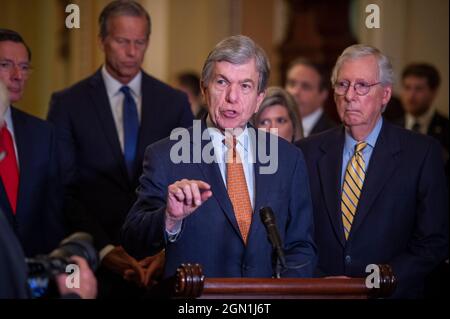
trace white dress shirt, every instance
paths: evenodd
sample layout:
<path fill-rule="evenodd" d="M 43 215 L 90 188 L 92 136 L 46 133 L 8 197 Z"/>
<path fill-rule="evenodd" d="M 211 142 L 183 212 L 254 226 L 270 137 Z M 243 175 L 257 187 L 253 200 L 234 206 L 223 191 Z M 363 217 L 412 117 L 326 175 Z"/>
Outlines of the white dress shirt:
<path fill-rule="evenodd" d="M 324 111 L 322 107 L 321 107 L 317 109 L 317 110 L 310 114 L 306 116 L 302 117 L 302 123 L 304 136 L 305 138 L 309 136 L 312 130 L 322 115 Z"/>
<path fill-rule="evenodd" d="M 102 66 L 101 72 L 105 85 L 110 104 L 111 109 L 113 116 L 122 152 L 124 151 L 124 138 L 123 115 L 123 110 L 124 94 L 119 90 L 125 85 L 121 83 L 111 76 L 107 71 L 105 66 Z M 142 104 L 141 83 L 142 77 L 142 72 L 140 72 L 125 86 L 128 86 L 133 97 L 136 103 L 139 122 L 141 121 Z"/>
<path fill-rule="evenodd" d="M 20 171 L 19 159 L 18 154 L 17 146 L 14 131 L 14 125 L 12 119 L 11 108 L 12 107 L 8 106 L 4 114 L 4 120 L 7 126 L 7 128 L 10 133 L 12 137 L 14 147 L 15 151 L 16 158 L 19 171 Z"/>
<path fill-rule="evenodd" d="M 417 122 L 420 126 L 420 133 L 424 134 L 426 135 L 428 131 L 428 128 L 430 124 L 435 113 L 435 109 L 433 108 L 428 109 L 425 113 L 418 117 L 414 117 L 414 116 L 408 113 L 406 113 L 405 118 L 405 128 L 411 130 L 412 130 L 415 123 Z"/>

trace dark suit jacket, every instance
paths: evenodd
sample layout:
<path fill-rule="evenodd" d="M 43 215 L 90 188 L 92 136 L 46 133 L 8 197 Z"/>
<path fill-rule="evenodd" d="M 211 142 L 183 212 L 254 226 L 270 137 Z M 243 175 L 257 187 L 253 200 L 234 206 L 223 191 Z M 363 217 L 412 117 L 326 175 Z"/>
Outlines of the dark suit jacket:
<path fill-rule="evenodd" d="M 450 134 L 449 125 L 449 119 L 437 112 L 436 111 L 431 121 L 426 134 L 438 140 L 447 153 L 448 155 L 449 149 L 449 132 Z M 405 117 L 403 116 L 393 123 L 400 125 L 405 128 Z"/>
<path fill-rule="evenodd" d="M 55 133 L 53 127 L 48 123 L 12 107 L 11 112 L 14 129 L 15 141 L 18 153 L 19 171 L 19 184 L 17 209 L 14 215 L 6 194 L 2 181 L 0 179 L 0 206 L 19 238 L 25 253 L 29 257 L 33 257 L 37 254 L 43 254 L 52 251 L 64 237 L 65 233 L 63 222 L 61 181 L 58 166 L 58 153 Z"/>
<path fill-rule="evenodd" d="M 144 73 L 142 77 L 142 109 L 134 176 L 131 180 L 128 176 L 104 82 L 100 70 L 92 76 L 63 91 L 52 94 L 48 119 L 56 125 L 60 146 L 60 150 L 67 194 L 66 210 L 72 231 L 82 230 L 92 234 L 97 248 L 101 249 L 108 244 L 117 245 L 120 228 L 128 211 L 136 199 L 135 192 L 142 169 L 142 163 L 145 147 L 150 144 L 169 135 L 172 129 L 180 126 L 187 127 L 192 125 L 193 116 L 186 96 L 154 78 Z"/>
<path fill-rule="evenodd" d="M 324 111 L 319 119 L 314 126 L 310 133 L 310 136 L 315 134 L 320 133 L 336 126 L 337 125 Z"/>
<path fill-rule="evenodd" d="M 205 276 L 218 277 L 272 277 L 271 246 L 267 238 L 266 231 L 259 218 L 259 208 L 269 206 L 273 209 L 289 266 L 306 265 L 298 269 L 287 271 L 283 276 L 311 276 L 315 263 L 316 249 L 312 240 L 313 232 L 312 209 L 306 167 L 301 153 L 294 146 L 276 136 L 278 143 L 278 170 L 273 174 L 261 174 L 259 169 L 263 166 L 259 160 L 254 164 L 255 174 L 255 210 L 246 246 L 240 234 L 232 206 L 217 163 L 172 163 L 170 156 L 171 147 L 177 142 L 166 139 L 147 147 L 144 164 L 144 172 L 138 192 L 138 199 L 128 215 L 122 230 L 123 245 L 127 251 L 138 258 L 151 250 L 156 251 L 164 246 L 166 250 L 165 276 L 174 275 L 177 268 L 181 263 L 201 263 Z M 210 184 L 213 195 L 193 213 L 183 220 L 182 228 L 175 242 L 165 241 L 164 217 L 166 205 L 167 186 L 182 178 L 202 180 Z M 203 149 L 209 140 L 200 141 L 189 142 L 191 153 L 198 147 Z"/>
<path fill-rule="evenodd" d="M 345 134 L 342 126 L 299 142 L 299 146 L 303 150 L 308 167 L 314 210 L 316 242 L 319 254 L 318 273 L 324 275 L 344 275 L 357 277 L 366 276 L 365 269 L 367 264 L 390 264 L 399 282 L 395 297 L 415 297 L 420 296 L 425 275 L 431 271 L 448 253 L 448 232 L 447 191 L 440 148 L 437 142 L 430 138 L 392 125 L 384 121 L 381 131 L 372 154 L 349 239 L 345 241 L 340 208 L 341 189 L 340 184 L 343 150 Z"/>
<path fill-rule="evenodd" d="M 26 279 L 27 269 L 25 262 L 25 257 L 19 242 L 14 232 L 5 216 L 4 212 L 0 208 L 0 291 L 0 299 L 11 298 L 29 298 Z"/>

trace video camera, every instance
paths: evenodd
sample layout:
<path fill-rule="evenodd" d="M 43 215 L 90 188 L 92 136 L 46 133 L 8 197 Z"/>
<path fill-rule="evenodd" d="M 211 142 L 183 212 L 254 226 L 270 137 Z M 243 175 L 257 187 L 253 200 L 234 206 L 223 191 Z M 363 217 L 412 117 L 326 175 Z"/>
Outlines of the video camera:
<path fill-rule="evenodd" d="M 28 276 L 27 281 L 32 298 L 46 298 L 55 297 L 59 295 L 54 278 L 60 274 L 67 273 L 68 275 L 72 274 L 67 272 L 69 268 L 67 266 L 75 263 L 69 259 L 73 256 L 79 256 L 85 259 L 94 273 L 97 268 L 99 261 L 98 254 L 93 245 L 93 240 L 91 235 L 81 232 L 77 232 L 66 238 L 61 242 L 57 248 L 47 255 L 39 255 L 34 258 L 26 258 L 26 262 L 28 267 Z"/>

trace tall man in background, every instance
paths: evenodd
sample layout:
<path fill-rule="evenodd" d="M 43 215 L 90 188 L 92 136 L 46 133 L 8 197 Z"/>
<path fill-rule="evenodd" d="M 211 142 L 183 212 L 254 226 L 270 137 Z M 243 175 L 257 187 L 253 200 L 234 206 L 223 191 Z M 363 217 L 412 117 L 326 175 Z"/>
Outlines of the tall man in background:
<path fill-rule="evenodd" d="M 99 276 L 99 297 L 106 296 L 103 291 L 122 290 L 122 296 L 127 293 L 122 289 L 122 278 L 132 276 L 141 284 L 145 285 L 145 268 L 148 264 L 144 259 L 139 262 L 127 254 L 118 243 L 119 230 L 128 211 L 136 199 L 135 190 L 138 185 L 138 179 L 142 172 L 142 162 L 144 151 L 146 146 L 169 135 L 172 129 L 182 126 L 187 127 L 192 125 L 193 116 L 186 96 L 142 71 L 141 66 L 150 41 L 151 25 L 150 16 L 142 6 L 134 1 L 113 1 L 104 8 L 99 18 L 101 48 L 105 56 L 104 65 L 94 74 L 71 87 L 53 95 L 51 99 L 48 119 L 57 126 L 68 202 L 66 208 L 72 230 L 83 230 L 92 234 L 102 260 L 102 265 Z"/>
<path fill-rule="evenodd" d="M 286 76 L 286 90 L 296 99 L 301 117 L 304 134 L 305 137 L 316 134 L 336 126 L 336 124 L 326 113 L 324 109 L 324 104 L 326 101 L 329 93 L 324 69 L 321 65 L 314 63 L 305 58 L 300 57 L 291 62 L 288 68 Z"/>

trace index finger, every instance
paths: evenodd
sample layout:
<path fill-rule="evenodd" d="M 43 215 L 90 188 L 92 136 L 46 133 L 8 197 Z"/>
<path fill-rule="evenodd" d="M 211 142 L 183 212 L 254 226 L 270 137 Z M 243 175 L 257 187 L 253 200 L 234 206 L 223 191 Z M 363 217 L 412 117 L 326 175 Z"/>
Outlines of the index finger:
<path fill-rule="evenodd" d="M 207 183 L 203 181 L 199 180 L 193 180 L 190 182 L 196 183 L 200 190 L 210 190 L 211 188 L 211 186 Z"/>

